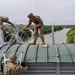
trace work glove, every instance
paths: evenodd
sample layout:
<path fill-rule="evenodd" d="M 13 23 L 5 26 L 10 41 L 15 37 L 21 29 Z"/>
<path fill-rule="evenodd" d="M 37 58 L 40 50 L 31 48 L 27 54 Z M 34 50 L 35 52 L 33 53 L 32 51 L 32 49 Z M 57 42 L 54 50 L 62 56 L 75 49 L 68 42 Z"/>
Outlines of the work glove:
<path fill-rule="evenodd" d="M 6 31 L 6 34 L 10 34 L 10 32 Z"/>
<path fill-rule="evenodd" d="M 14 29 L 17 25 L 15 24 L 13 25 Z"/>
<path fill-rule="evenodd" d="M 27 29 L 26 25 L 25 27 L 24 25 L 22 29 L 23 31 Z"/>

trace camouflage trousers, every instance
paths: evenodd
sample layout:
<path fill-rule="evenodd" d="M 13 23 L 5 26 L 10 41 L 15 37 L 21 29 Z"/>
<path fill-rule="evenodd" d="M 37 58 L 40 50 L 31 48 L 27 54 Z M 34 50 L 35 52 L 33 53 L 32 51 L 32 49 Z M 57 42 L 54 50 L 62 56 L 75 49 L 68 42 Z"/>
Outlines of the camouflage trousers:
<path fill-rule="evenodd" d="M 44 39 L 42 27 L 38 28 L 37 29 L 37 25 L 34 25 L 34 39 L 33 43 L 36 43 L 38 35 L 39 35 L 40 38 L 42 42 L 42 44 L 45 44 L 45 40 Z"/>

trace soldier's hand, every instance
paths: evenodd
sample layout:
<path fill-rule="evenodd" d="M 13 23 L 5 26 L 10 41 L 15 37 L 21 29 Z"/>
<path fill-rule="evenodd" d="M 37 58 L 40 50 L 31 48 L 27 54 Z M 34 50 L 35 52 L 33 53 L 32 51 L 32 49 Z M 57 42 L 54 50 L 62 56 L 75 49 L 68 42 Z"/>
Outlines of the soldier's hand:
<path fill-rule="evenodd" d="M 15 27 L 18 25 L 14 24 L 14 28 Z"/>
<path fill-rule="evenodd" d="M 6 34 L 10 34 L 7 30 L 6 33 Z"/>
<path fill-rule="evenodd" d="M 13 25 L 14 29 L 17 25 L 15 24 Z"/>
<path fill-rule="evenodd" d="M 28 70 L 28 66 L 27 66 L 24 67 L 26 72 Z"/>
<path fill-rule="evenodd" d="M 28 28 L 25 26 L 21 29 L 24 30 Z"/>

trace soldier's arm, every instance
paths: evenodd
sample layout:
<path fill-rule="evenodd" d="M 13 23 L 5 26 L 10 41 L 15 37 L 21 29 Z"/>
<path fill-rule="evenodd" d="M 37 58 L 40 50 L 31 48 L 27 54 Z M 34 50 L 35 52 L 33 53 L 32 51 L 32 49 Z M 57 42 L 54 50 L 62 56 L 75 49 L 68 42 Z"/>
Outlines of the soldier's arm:
<path fill-rule="evenodd" d="M 8 21 L 6 22 L 10 24 L 14 27 L 16 26 L 12 23 L 13 22 Z"/>
<path fill-rule="evenodd" d="M 30 19 L 28 23 L 26 26 L 27 27 L 29 27 L 31 25 L 32 21 Z"/>
<path fill-rule="evenodd" d="M 37 18 L 39 19 L 39 23 L 42 24 L 43 24 L 43 22 L 41 18 Z"/>
<path fill-rule="evenodd" d="M 0 28 L 5 32 L 7 32 L 5 28 L 3 27 Z"/>
<path fill-rule="evenodd" d="M 20 70 L 20 72 L 27 72 L 28 71 L 28 67 L 27 66 L 23 67 L 21 65 Z"/>
<path fill-rule="evenodd" d="M 23 27 L 22 30 L 24 30 L 30 26 L 32 22 L 32 21 L 29 20 L 28 24 Z"/>
<path fill-rule="evenodd" d="M 43 24 L 43 23 L 42 19 L 38 16 L 37 15 L 38 22 L 39 20 L 39 26 L 38 24 L 37 28 L 41 28 Z"/>
<path fill-rule="evenodd" d="M 0 21 L 0 29 L 2 29 L 5 33 L 6 31 L 4 27 L 3 28 L 3 23 L 1 18 Z"/>
<path fill-rule="evenodd" d="M 42 18 L 41 20 L 40 16 L 37 16 L 37 20 L 38 19 L 40 23 L 43 23 Z"/>
<path fill-rule="evenodd" d="M 0 26 L 4 25 L 3 24 L 2 19 L 0 19 Z"/>
<path fill-rule="evenodd" d="M 16 70 L 20 72 L 27 72 L 28 71 L 28 67 L 26 66 L 24 67 L 20 66 L 16 66 Z"/>

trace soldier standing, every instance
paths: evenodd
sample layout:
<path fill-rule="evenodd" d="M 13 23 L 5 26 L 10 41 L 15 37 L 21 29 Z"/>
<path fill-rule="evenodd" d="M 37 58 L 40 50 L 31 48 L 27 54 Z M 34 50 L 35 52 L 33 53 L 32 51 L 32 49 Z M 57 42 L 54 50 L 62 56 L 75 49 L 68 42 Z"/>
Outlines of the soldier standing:
<path fill-rule="evenodd" d="M 34 26 L 34 38 L 33 43 L 29 43 L 32 45 L 36 45 L 36 41 L 39 33 L 39 36 L 42 42 L 42 45 L 45 45 L 45 42 L 42 29 L 43 23 L 42 18 L 41 20 L 40 16 L 33 15 L 33 13 L 30 13 L 30 15 L 29 13 L 27 17 L 29 18 L 29 21 L 27 25 L 23 27 L 23 31 L 24 30 L 31 25 L 32 21 L 35 25 Z"/>

